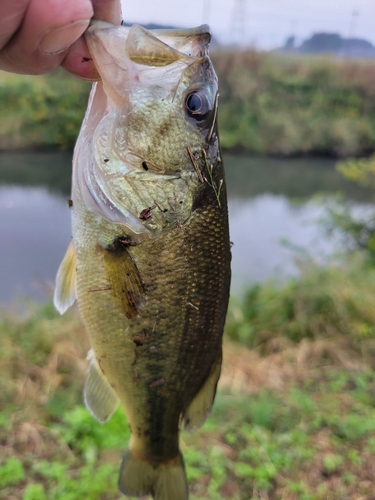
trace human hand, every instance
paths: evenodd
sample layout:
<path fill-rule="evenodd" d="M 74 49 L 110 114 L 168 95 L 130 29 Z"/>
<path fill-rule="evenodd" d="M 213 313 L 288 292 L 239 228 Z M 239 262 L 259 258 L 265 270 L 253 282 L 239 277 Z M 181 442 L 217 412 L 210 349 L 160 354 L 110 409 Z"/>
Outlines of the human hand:
<path fill-rule="evenodd" d="M 82 78 L 93 80 L 100 79 L 95 67 L 91 59 L 83 34 L 87 28 L 92 17 L 119 25 L 121 21 L 121 11 L 120 0 L 0 0 L 0 69 L 11 72 L 26 74 L 42 74 L 50 71 L 61 65 L 68 71 Z"/>

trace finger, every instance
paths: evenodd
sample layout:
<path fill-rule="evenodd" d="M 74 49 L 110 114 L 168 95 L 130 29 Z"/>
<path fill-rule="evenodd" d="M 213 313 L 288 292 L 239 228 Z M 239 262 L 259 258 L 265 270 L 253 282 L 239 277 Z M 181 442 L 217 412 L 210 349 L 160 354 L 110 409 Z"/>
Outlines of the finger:
<path fill-rule="evenodd" d="M 122 19 L 121 4 L 120 0 L 93 0 L 94 16 L 92 16 L 96 19 L 101 20 L 115 24 L 121 24 Z"/>
<path fill-rule="evenodd" d="M 93 80 L 98 80 L 100 77 L 93 62 L 86 43 L 82 36 L 69 50 L 62 64 L 63 67 L 68 71 L 84 79 Z M 121 4 L 120 0 L 93 0 L 94 18 L 116 24 L 121 24 L 122 17 L 121 10 Z"/>
<path fill-rule="evenodd" d="M 30 0 L 18 0 L 9 2 L 8 0 L 0 0 L 0 49 L 6 45 L 6 44 L 18 29 L 21 24 L 23 18 L 28 6 Z"/>
<path fill-rule="evenodd" d="M 94 11 L 90 0 L 31 0 L 29 4 L 21 25 L 17 33 L 0 52 L 0 68 L 8 71 L 31 74 L 39 74 L 47 72 L 59 66 L 66 55 L 68 48 L 80 37 L 87 27 Z"/>

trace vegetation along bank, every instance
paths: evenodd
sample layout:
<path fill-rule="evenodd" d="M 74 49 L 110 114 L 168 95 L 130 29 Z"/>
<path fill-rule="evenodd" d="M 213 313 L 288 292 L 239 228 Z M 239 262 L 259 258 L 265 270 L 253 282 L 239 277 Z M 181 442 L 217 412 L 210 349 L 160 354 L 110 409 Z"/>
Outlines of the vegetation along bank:
<path fill-rule="evenodd" d="M 291 56 L 273 53 L 261 53 L 249 50 L 238 52 L 224 51 L 213 53 L 212 58 L 220 81 L 220 104 L 219 123 L 223 148 L 235 151 L 246 151 L 257 154 L 285 156 L 304 154 L 343 156 L 354 156 L 367 155 L 374 151 L 375 135 L 375 62 L 315 56 Z M 0 73 L 0 104 L 2 111 L 2 119 L 0 125 L 0 149 L 40 147 L 56 147 L 69 149 L 73 147 L 86 106 L 90 83 L 79 81 L 61 70 L 49 75 L 37 77 Z"/>

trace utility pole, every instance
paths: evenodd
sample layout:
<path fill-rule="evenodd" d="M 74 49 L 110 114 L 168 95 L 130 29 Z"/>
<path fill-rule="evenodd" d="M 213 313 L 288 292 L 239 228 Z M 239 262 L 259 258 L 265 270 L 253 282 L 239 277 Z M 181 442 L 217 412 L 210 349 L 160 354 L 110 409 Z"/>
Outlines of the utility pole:
<path fill-rule="evenodd" d="M 353 37 L 355 36 L 356 20 L 359 15 L 359 11 L 355 9 L 353 9 L 350 20 L 348 35 L 348 39 L 355 38 Z M 351 54 L 351 49 L 349 40 L 348 40 L 346 49 L 343 50 L 343 57 L 349 57 Z"/>
<path fill-rule="evenodd" d="M 245 0 L 234 0 L 234 6 L 232 14 L 231 37 L 233 43 L 237 45 L 241 45 L 245 44 L 246 40 L 246 7 Z"/>
<path fill-rule="evenodd" d="M 353 9 L 350 22 L 349 29 L 348 38 L 354 38 L 356 25 L 356 21 L 360 14 L 358 10 L 354 9 Z"/>

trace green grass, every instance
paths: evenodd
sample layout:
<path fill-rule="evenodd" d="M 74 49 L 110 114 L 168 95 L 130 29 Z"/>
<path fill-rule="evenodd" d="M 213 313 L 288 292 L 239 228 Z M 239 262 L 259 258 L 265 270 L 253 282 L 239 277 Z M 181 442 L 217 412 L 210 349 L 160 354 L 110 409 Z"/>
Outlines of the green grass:
<path fill-rule="evenodd" d="M 213 54 L 213 60 L 220 82 L 220 127 L 222 147 L 247 150 L 261 154 L 275 155 L 314 154 L 328 154 L 336 156 L 359 155 L 373 150 L 375 115 L 375 102 L 372 90 L 372 82 L 375 76 L 375 63 L 361 61 L 343 60 L 327 57 L 294 57 L 271 53 L 258 53 L 253 51 L 233 52 L 229 51 Z"/>
<path fill-rule="evenodd" d="M 285 284 L 279 284 L 271 280 L 261 285 L 251 286 L 241 301 L 233 300 L 227 321 L 227 334 L 234 340 L 242 343 L 251 348 L 257 347 L 267 350 L 267 346 L 272 344 L 273 339 L 287 339 L 292 342 L 300 342 L 304 339 L 315 340 L 337 340 L 337 345 L 360 352 L 365 343 L 368 347 L 368 355 L 373 354 L 373 345 L 375 341 L 375 310 L 373 306 L 373 298 L 375 294 L 375 268 L 367 264 L 362 254 L 358 253 L 343 258 L 343 263 L 325 267 L 320 267 L 309 262 L 301 262 L 303 276 L 289 279 Z M 337 255 L 336 262 L 340 262 Z"/>
<path fill-rule="evenodd" d="M 192 500 L 215 499 L 315 500 L 370 499 L 374 496 L 373 473 L 375 466 L 375 373 L 372 356 L 375 322 L 370 305 L 374 295 L 372 270 L 366 269 L 358 259 L 340 271 L 340 280 L 335 269 L 306 270 L 301 279 L 280 287 L 268 284 L 250 292 L 241 306 L 232 304 L 228 323 L 222 379 L 213 412 L 200 431 L 181 435 L 181 446 L 185 459 Z M 0 499 L 32 500 L 119 500 L 121 496 L 117 489 L 117 477 L 122 454 L 130 435 L 123 410 L 119 408 L 104 427 L 96 422 L 82 405 L 82 388 L 85 375 L 88 342 L 75 310 L 60 318 L 50 305 L 32 308 L 24 319 L 16 319 L 3 312 L 0 326 Z M 249 334 L 247 323 L 258 329 L 258 334 Z M 313 329 L 308 329 L 304 312 L 310 319 Z M 244 346 L 259 346 L 251 350 Z"/>
<path fill-rule="evenodd" d="M 270 392 L 252 398 L 220 392 L 212 415 L 200 432 L 182 435 L 182 449 L 184 453 L 192 499 L 249 498 L 301 498 L 293 494 L 303 494 L 306 499 L 327 499 L 355 498 L 358 491 L 368 495 L 372 490 L 372 477 L 375 460 L 375 407 L 361 401 L 364 391 L 370 393 L 374 385 L 375 373 L 368 373 L 365 385 L 361 376 L 334 373 L 314 386 L 307 384 L 288 390 L 283 396 Z M 122 410 L 117 411 L 105 428 L 96 422 L 81 405 L 75 405 L 56 421 L 56 416 L 44 427 L 36 420 L 28 423 L 27 432 L 23 420 L 9 432 L 0 427 L 1 439 L 16 442 L 11 456 L 0 464 L 0 486 L 4 498 L 39 498 L 68 500 L 91 499 L 120 499 L 116 484 L 121 453 L 129 436 Z M 346 377 L 345 393 L 336 384 L 336 378 Z"/>

